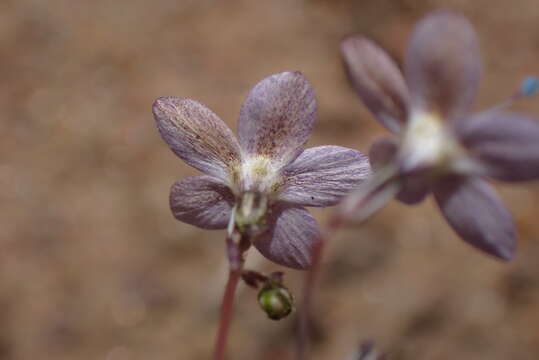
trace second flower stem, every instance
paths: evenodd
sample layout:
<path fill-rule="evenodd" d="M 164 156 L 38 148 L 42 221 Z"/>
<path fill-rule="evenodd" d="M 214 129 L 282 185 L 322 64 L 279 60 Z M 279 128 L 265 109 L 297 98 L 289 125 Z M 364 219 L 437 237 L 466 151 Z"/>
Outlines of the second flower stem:
<path fill-rule="evenodd" d="M 310 330 L 314 292 L 321 266 L 324 250 L 330 238 L 341 225 L 341 220 L 335 217 L 330 219 L 327 228 L 320 235 L 319 241 L 314 244 L 312 255 L 311 265 L 307 273 L 303 291 L 302 306 L 299 315 L 299 333 L 297 355 L 297 360 L 303 360 L 308 359 L 310 339 Z"/>

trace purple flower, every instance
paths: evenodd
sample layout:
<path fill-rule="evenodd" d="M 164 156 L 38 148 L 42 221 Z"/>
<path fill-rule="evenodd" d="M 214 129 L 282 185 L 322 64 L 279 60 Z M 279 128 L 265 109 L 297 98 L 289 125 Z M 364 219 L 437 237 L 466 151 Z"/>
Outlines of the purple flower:
<path fill-rule="evenodd" d="M 528 115 L 505 110 L 513 101 L 536 91 L 538 80 L 530 78 L 512 98 L 496 107 L 476 114 L 469 114 L 478 89 L 481 68 L 479 50 L 475 33 L 470 23 L 463 16 L 447 11 L 439 11 L 430 14 L 416 25 L 405 58 L 403 76 L 394 61 L 376 44 L 361 36 L 346 38 L 341 45 L 347 69 L 353 84 L 363 102 L 379 121 L 399 138 L 385 137 L 377 140 L 370 149 L 371 165 L 377 170 L 371 179 L 345 201 L 341 211 L 353 211 L 363 220 L 395 196 L 405 203 L 414 204 L 423 200 L 427 194 L 432 192 L 446 220 L 465 241 L 478 248 L 502 259 L 511 259 L 516 247 L 514 224 L 510 215 L 490 185 L 485 182 L 484 177 L 505 181 L 524 181 L 539 178 L 539 126 L 536 120 Z"/>
<path fill-rule="evenodd" d="M 160 134 L 175 154 L 187 163 L 206 174 L 186 178 L 175 183 L 171 188 L 170 203 L 173 215 L 179 220 L 206 229 L 223 229 L 230 225 L 249 237 L 253 245 L 270 260 L 289 267 L 303 269 L 310 265 L 312 247 L 319 237 L 319 226 L 304 206 L 324 207 L 334 205 L 346 194 L 361 183 L 371 173 L 367 157 L 358 151 L 337 146 L 322 146 L 303 150 L 315 122 L 316 103 L 312 87 L 300 72 L 286 72 L 273 75 L 261 81 L 251 90 L 240 111 L 238 126 L 238 139 L 220 118 L 205 106 L 193 100 L 173 97 L 162 97 L 154 102 L 153 111 Z"/>

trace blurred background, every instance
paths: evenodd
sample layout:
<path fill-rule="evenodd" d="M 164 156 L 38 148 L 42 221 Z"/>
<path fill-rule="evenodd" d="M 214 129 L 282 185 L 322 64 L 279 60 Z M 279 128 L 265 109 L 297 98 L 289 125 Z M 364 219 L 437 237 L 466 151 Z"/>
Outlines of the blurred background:
<path fill-rule="evenodd" d="M 484 108 L 511 95 L 524 76 L 539 73 L 539 8 L 535 0 L 501 0 L 453 1 L 419 0 L 333 1 L 163 0 L 143 1 L 0 0 L 0 354 L 1 360 L 73 360 L 210 359 L 218 317 L 218 308 L 225 279 L 224 231 L 204 231 L 174 220 L 168 207 L 169 186 L 177 179 L 197 173 L 175 157 L 157 134 L 150 106 L 156 97 L 170 95 L 194 98 L 210 107 L 235 130 L 238 109 L 250 88 L 265 76 L 287 70 L 301 70 L 315 87 L 319 106 L 318 120 L 309 145 L 336 144 L 366 151 L 375 136 L 385 132 L 366 111 L 346 81 L 338 52 L 340 38 L 357 31 L 376 38 L 401 60 L 413 23 L 432 9 L 443 7 L 459 10 L 471 19 L 479 33 L 485 69 L 477 108 Z M 415 208 L 393 203 L 360 228 L 351 226 L 335 237 L 325 259 L 325 271 L 320 287 L 313 359 L 343 359 L 363 339 L 372 339 L 394 359 L 537 359 L 539 344 L 539 230 L 537 219 L 538 183 L 498 188 L 514 215 L 519 234 L 519 248 L 516 260 L 506 265 L 483 255 L 458 239 L 442 219 L 431 199 Z M 229 359 L 293 359 L 295 316 L 279 322 L 269 321 L 257 307 L 255 291 L 240 287 L 229 349 Z M 249 256 L 249 267 L 266 272 L 282 269 L 264 260 L 253 249 Z M 303 273 L 286 269 L 286 282 L 298 297 Z M 539 98 L 519 103 L 516 108 L 539 114 Z M 331 210 L 314 211 L 320 220 Z"/>

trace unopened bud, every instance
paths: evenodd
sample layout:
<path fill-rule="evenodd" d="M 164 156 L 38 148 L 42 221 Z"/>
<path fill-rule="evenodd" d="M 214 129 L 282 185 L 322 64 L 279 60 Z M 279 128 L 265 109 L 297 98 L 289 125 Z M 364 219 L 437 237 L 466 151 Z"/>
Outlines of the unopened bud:
<path fill-rule="evenodd" d="M 279 284 L 272 283 L 270 282 L 261 289 L 258 295 L 258 300 L 261 307 L 266 313 L 271 320 L 279 320 L 289 315 L 293 309 L 294 298 L 287 288 Z"/>

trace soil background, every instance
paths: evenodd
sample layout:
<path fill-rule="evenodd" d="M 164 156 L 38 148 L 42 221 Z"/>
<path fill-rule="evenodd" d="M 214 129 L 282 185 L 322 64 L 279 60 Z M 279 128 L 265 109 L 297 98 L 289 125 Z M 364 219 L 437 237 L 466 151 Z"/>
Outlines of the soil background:
<path fill-rule="evenodd" d="M 309 146 L 337 144 L 365 151 L 376 136 L 386 133 L 359 101 L 345 77 L 338 50 L 341 37 L 358 32 L 374 37 L 401 60 L 413 23 L 433 9 L 450 7 L 468 16 L 478 30 L 485 69 L 476 109 L 497 103 L 512 94 L 526 74 L 539 74 L 539 7 L 536 0 L 505 0 L 449 1 L 424 0 L 331 1 L 165 0 L 142 1 L 0 0 L 0 310 L 0 360 L 75 360 L 210 359 L 226 269 L 223 231 L 206 231 L 175 221 L 168 207 L 168 190 L 175 180 L 198 173 L 174 156 L 157 133 L 151 111 L 152 100 L 160 96 L 186 96 L 206 104 L 234 129 L 239 109 L 249 89 L 265 76 L 287 70 L 301 70 L 315 87 L 319 107 L 318 118 Z M 327 253 L 317 306 L 317 320 L 312 359 L 345 359 L 363 339 L 372 339 L 395 360 L 448 359 L 530 360 L 539 358 L 539 268 L 538 183 L 496 186 L 514 215 L 519 235 L 519 249 L 515 260 L 507 264 L 492 259 L 459 240 L 442 219 L 432 199 L 412 208 L 394 202 L 361 227 L 351 226 L 337 235 Z M 293 359 L 296 314 L 280 322 L 269 321 L 257 306 L 255 292 L 243 286 L 239 290 L 229 350 L 229 360 Z M 281 269 L 263 259 L 253 249 L 249 256 L 249 267 L 267 272 Z M 299 297 L 303 273 L 286 269 L 288 287 Z M 516 109 L 539 114 L 539 98 L 519 102 Z M 331 209 L 313 211 L 321 221 Z"/>

